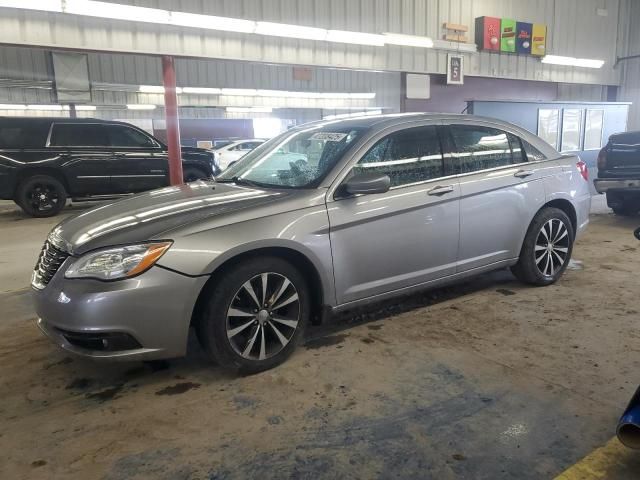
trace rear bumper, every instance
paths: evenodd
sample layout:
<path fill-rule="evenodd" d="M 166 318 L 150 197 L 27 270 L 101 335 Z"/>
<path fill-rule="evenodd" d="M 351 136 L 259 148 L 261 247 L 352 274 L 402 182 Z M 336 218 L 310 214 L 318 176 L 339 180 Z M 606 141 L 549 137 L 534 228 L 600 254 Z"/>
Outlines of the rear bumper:
<path fill-rule="evenodd" d="M 599 178 L 594 180 L 594 185 L 597 192 L 602 194 L 612 190 L 621 191 L 631 191 L 640 192 L 640 179 L 601 179 Z"/>

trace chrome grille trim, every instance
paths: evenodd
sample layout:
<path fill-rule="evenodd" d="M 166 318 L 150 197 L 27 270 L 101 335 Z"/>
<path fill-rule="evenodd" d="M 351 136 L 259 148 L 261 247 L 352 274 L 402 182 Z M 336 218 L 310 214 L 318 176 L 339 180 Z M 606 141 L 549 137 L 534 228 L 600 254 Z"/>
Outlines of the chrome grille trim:
<path fill-rule="evenodd" d="M 33 272 L 32 281 L 32 286 L 37 289 L 43 289 L 49 283 L 60 267 L 69 256 L 70 255 L 54 245 L 47 239 L 43 247 Z"/>

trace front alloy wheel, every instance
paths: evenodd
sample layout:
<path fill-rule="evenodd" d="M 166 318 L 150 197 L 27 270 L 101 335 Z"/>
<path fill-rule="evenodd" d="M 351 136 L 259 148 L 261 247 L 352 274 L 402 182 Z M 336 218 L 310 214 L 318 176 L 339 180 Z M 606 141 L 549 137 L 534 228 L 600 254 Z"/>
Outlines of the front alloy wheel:
<path fill-rule="evenodd" d="M 537 237 L 534 252 L 535 258 L 535 262 L 539 272 L 546 277 L 554 277 L 555 273 L 561 270 L 567 260 L 569 250 L 570 242 L 569 232 L 565 224 L 559 218 L 554 218 L 547 221 L 540 230 Z"/>
<path fill-rule="evenodd" d="M 254 373 L 272 368 L 281 363 L 289 357 L 303 336 L 305 327 L 309 320 L 311 308 L 311 296 L 306 277 L 293 265 L 281 257 L 266 256 L 262 257 L 252 257 L 216 272 L 202 293 L 199 302 L 201 313 L 196 324 L 198 336 L 203 346 L 212 359 L 224 367 L 247 373 Z"/>
<path fill-rule="evenodd" d="M 295 333 L 300 321 L 300 302 L 297 290 L 291 281 L 283 275 L 273 272 L 268 272 L 255 276 L 243 284 L 241 288 L 237 291 L 227 311 L 226 333 L 232 347 L 236 353 L 249 360 L 263 360 L 272 357 L 280 352 L 288 345 Z"/>

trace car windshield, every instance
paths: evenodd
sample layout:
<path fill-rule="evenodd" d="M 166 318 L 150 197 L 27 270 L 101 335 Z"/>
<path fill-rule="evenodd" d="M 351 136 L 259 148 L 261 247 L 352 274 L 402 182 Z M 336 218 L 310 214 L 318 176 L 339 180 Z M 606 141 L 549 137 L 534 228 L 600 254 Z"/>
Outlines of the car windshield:
<path fill-rule="evenodd" d="M 262 144 L 223 172 L 216 180 L 223 182 L 252 183 L 263 187 L 284 188 L 314 188 L 363 133 L 364 128 L 344 127 L 333 125 L 326 125 L 290 132 L 286 132 Z"/>

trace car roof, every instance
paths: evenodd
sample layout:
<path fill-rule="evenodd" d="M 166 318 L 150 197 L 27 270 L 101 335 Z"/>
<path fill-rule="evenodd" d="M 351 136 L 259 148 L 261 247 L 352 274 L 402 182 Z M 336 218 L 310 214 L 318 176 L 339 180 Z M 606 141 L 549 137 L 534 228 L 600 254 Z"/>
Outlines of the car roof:
<path fill-rule="evenodd" d="M 434 121 L 455 120 L 475 120 L 493 123 L 497 125 L 513 125 L 495 118 L 464 114 L 442 113 L 411 112 L 409 113 L 401 113 L 353 117 L 344 119 L 322 120 L 303 124 L 295 128 L 307 128 L 311 126 L 327 126 L 334 125 L 346 128 L 352 127 L 357 128 L 363 128 L 382 129 L 411 122 L 430 120 Z"/>
<path fill-rule="evenodd" d="M 99 119 L 95 118 L 81 118 L 59 117 L 40 117 L 0 116 L 0 122 L 7 123 L 23 123 L 27 122 L 33 124 L 49 124 L 53 122 L 58 123 L 78 123 L 97 124 L 95 123 L 104 124 L 116 124 L 136 127 L 136 126 L 126 122 Z"/>

